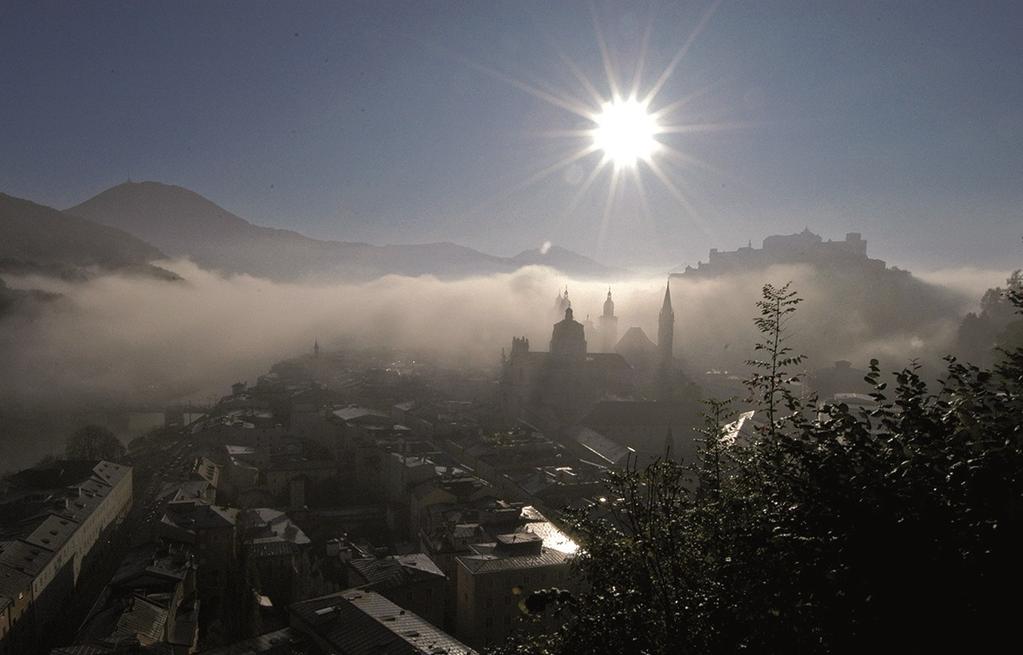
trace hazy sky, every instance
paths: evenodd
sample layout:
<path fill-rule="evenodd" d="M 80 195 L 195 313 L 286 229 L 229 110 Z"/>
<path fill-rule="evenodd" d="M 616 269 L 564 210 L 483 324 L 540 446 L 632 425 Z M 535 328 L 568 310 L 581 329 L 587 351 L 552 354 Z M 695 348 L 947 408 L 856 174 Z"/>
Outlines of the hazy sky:
<path fill-rule="evenodd" d="M 662 141 L 700 165 L 659 161 L 670 183 L 685 196 L 687 207 L 644 166 L 638 168 L 646 203 L 631 176 L 608 210 L 609 168 L 580 193 L 600 157 L 595 153 L 528 185 L 530 178 L 586 143 L 549 133 L 589 127 L 588 121 L 523 90 L 522 84 L 586 98 L 567 61 L 573 62 L 604 97 L 609 93 L 594 24 L 602 29 L 619 81 L 631 82 L 647 25 L 651 26 L 640 89 L 646 91 L 696 28 L 710 3 L 613 4 L 505 2 L 52 2 L 0 0 L 0 191 L 64 208 L 127 178 L 181 184 L 258 223 L 293 228 L 315 237 L 388 243 L 452 240 L 503 255 L 550 241 L 609 262 L 633 266 L 693 263 L 711 247 L 729 248 L 808 226 L 830 238 L 863 231 L 875 255 L 912 268 L 977 265 L 1009 268 L 1023 259 L 1023 2 L 721 2 L 652 103 L 653 109 L 698 93 L 666 123 L 716 125 L 710 130 L 661 136 Z"/>

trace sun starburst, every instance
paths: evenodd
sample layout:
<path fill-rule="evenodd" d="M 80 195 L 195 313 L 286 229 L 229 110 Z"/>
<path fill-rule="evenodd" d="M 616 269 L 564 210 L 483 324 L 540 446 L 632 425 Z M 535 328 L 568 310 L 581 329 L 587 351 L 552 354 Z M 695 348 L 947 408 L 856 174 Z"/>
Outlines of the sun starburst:
<path fill-rule="evenodd" d="M 648 112 L 647 106 L 633 97 L 626 99 L 616 98 L 603 104 L 600 112 L 595 118 L 595 127 L 592 132 L 593 143 L 616 167 L 632 167 L 640 160 L 647 161 L 655 154 L 660 145 L 656 138 L 660 131 L 660 127 L 655 117 Z"/>
<path fill-rule="evenodd" d="M 462 60 L 465 64 L 503 81 L 551 105 L 566 111 L 586 121 L 587 126 L 542 132 L 547 136 L 577 143 L 556 160 L 505 191 L 505 195 L 527 188 L 567 168 L 581 166 L 588 158 L 595 162 L 588 174 L 577 176 L 583 180 L 564 214 L 572 213 L 603 172 L 610 170 L 605 206 L 598 231 L 601 249 L 620 189 L 630 180 L 635 187 L 644 213 L 650 212 L 642 175 L 650 174 L 679 205 L 697 229 L 709 234 L 709 228 L 685 191 L 687 187 L 678 176 L 681 170 L 717 171 L 714 167 L 677 147 L 677 138 L 697 132 L 706 132 L 737 126 L 718 122 L 687 122 L 681 114 L 692 100 L 704 94 L 707 89 L 700 89 L 679 98 L 660 100 L 659 96 L 714 13 L 721 0 L 714 0 L 702 14 L 691 32 L 650 86 L 642 89 L 643 69 L 647 60 L 650 35 L 654 22 L 652 15 L 643 35 L 631 82 L 623 86 L 616 72 L 617 66 L 595 13 L 593 25 L 601 62 L 606 79 L 597 85 L 553 42 L 559 60 L 584 92 L 585 101 L 569 91 L 561 91 L 541 82 L 531 83 L 474 62 Z M 600 85 L 609 91 L 605 94 L 599 90 Z"/>

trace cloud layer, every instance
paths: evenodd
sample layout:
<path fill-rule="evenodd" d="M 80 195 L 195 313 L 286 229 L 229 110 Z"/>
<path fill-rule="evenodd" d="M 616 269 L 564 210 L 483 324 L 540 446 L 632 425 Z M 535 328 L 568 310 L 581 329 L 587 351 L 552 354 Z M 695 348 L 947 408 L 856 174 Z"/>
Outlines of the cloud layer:
<path fill-rule="evenodd" d="M 199 398 L 222 391 L 235 379 L 251 379 L 278 360 L 308 351 L 315 338 L 327 349 L 343 343 L 392 347 L 439 358 L 452 364 L 495 364 L 514 334 L 530 336 L 534 349 L 547 349 L 556 291 L 568 284 L 577 320 L 598 316 L 608 287 L 596 283 L 567 280 L 547 268 L 529 267 L 514 273 L 455 281 L 391 276 L 360 284 L 304 285 L 275 283 L 247 276 L 221 276 L 182 260 L 163 263 L 186 280 L 176 283 L 116 275 L 101 276 L 84 283 L 65 283 L 43 278 L 6 278 L 11 287 L 46 289 L 64 296 L 32 313 L 6 317 L 0 327 L 0 397 L 31 405 L 74 400 L 123 403 Z M 765 272 L 699 281 L 673 280 L 677 351 L 691 367 L 734 366 L 747 357 L 755 337 L 751 322 L 762 283 L 791 281 L 805 300 L 792 326 L 794 345 L 818 359 L 811 365 L 822 366 L 839 357 L 864 361 L 871 356 L 887 356 L 896 367 L 911 357 L 946 350 L 954 336 L 959 312 L 969 306 L 970 296 L 948 294 L 943 308 L 898 306 L 899 298 L 847 298 L 833 280 L 821 279 L 805 267 L 775 267 Z M 664 279 L 639 279 L 614 286 L 620 335 L 630 326 L 640 326 L 654 339 Z M 872 316 L 871 305 L 894 304 L 895 316 Z M 977 273 L 968 286 L 973 293 L 994 275 Z"/>

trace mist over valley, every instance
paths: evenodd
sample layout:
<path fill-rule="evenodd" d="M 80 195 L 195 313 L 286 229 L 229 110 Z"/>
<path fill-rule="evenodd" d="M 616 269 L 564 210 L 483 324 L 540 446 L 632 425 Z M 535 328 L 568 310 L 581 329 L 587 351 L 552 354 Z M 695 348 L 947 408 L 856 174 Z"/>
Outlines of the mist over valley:
<path fill-rule="evenodd" d="M 0 228 L 3 238 L 0 362 L 7 373 L 0 381 L 0 393 L 12 414 L 119 412 L 182 402 L 204 402 L 237 380 L 252 380 L 277 361 L 308 351 L 315 340 L 325 348 L 382 348 L 429 359 L 450 367 L 477 366 L 496 374 L 501 352 L 518 335 L 544 345 L 558 316 L 552 310 L 555 295 L 567 287 L 578 320 L 596 320 L 609 286 L 613 291 L 622 334 L 632 326 L 656 336 L 657 311 L 666 275 L 643 275 L 608 267 L 558 247 L 507 259 L 451 244 L 388 246 L 315 241 L 297 233 L 257 227 L 185 189 L 154 183 L 131 183 L 117 186 L 63 212 L 4 196 Z M 793 334 L 795 345 L 809 357 L 808 369 L 828 367 L 834 360 L 848 360 L 861 367 L 873 356 L 896 368 L 914 359 L 931 366 L 955 349 L 961 317 L 979 305 L 976 289 L 997 286 L 1007 271 L 929 272 L 929 282 L 896 268 L 793 258 L 790 263 L 753 262 L 732 269 L 671 277 L 677 322 L 676 353 L 691 380 L 712 369 L 743 374 L 754 343 L 753 306 L 763 285 L 791 283 L 805 301 Z M 11 448 L 8 456 L 24 462 L 59 445 L 60 435 L 36 437 L 32 455 Z"/>

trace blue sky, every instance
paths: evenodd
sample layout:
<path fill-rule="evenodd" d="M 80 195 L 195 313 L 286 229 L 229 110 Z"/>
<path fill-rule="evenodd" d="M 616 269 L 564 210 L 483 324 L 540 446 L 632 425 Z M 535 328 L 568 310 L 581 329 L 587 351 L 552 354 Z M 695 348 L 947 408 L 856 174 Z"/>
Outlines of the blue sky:
<path fill-rule="evenodd" d="M 669 181 L 686 196 L 685 206 L 641 164 L 645 203 L 632 179 L 607 207 L 610 174 L 605 170 L 581 196 L 578 190 L 600 157 L 596 153 L 529 185 L 525 182 L 581 144 L 549 133 L 586 127 L 588 122 L 509 83 L 509 79 L 582 97 L 584 92 L 561 56 L 574 63 L 604 96 L 609 92 L 594 25 L 601 27 L 620 79 L 631 79 L 646 27 L 651 26 L 641 90 L 649 87 L 708 11 L 709 3 L 235 2 L 4 2 L 0 11 L 0 191 L 63 208 L 126 179 L 157 180 L 192 188 L 249 220 L 325 238 L 391 243 L 451 240 L 503 255 L 550 241 L 612 263 L 633 266 L 695 263 L 710 247 L 729 248 L 808 226 L 829 238 L 860 230 L 875 255 L 908 267 L 979 266 L 1009 268 L 1023 259 L 1023 2 L 721 2 L 653 103 L 653 108 L 702 92 L 674 116 L 675 122 L 718 126 L 713 130 L 661 136 L 661 140 L 701 165 L 662 164 Z"/>

